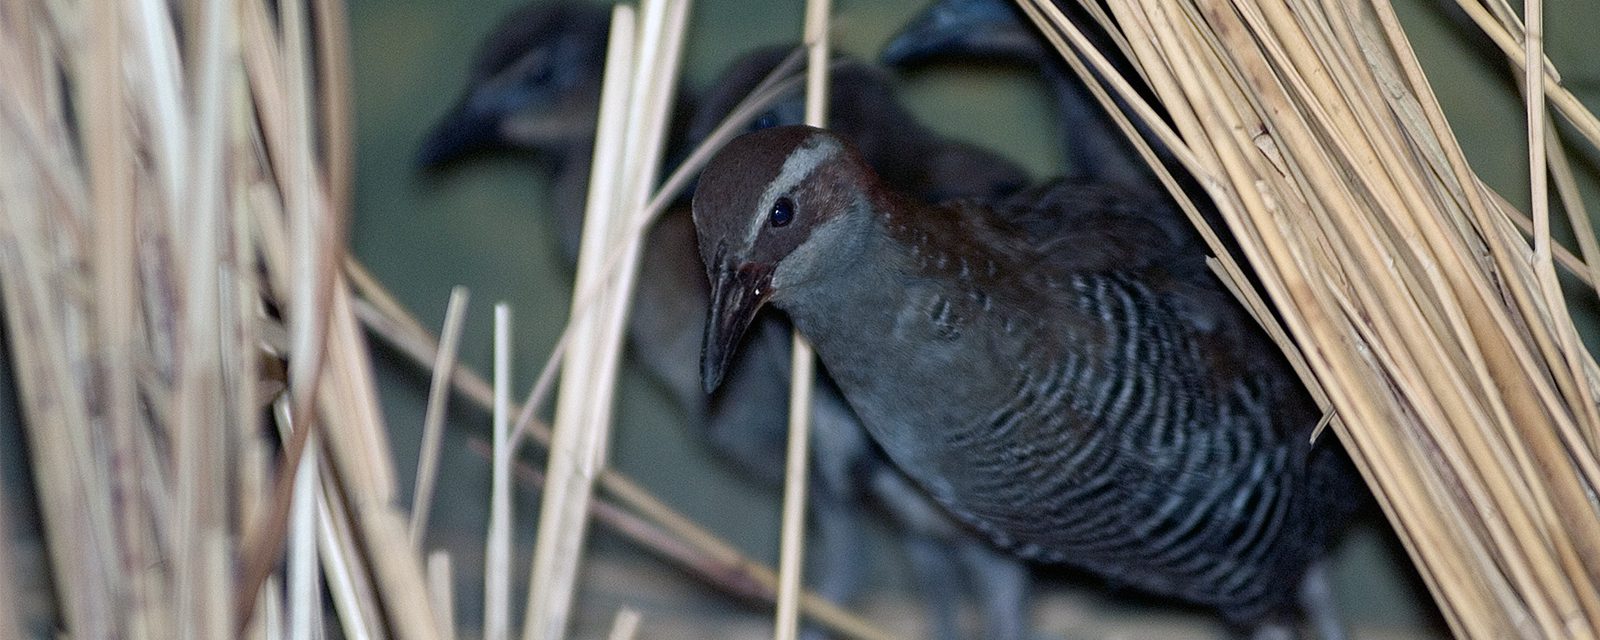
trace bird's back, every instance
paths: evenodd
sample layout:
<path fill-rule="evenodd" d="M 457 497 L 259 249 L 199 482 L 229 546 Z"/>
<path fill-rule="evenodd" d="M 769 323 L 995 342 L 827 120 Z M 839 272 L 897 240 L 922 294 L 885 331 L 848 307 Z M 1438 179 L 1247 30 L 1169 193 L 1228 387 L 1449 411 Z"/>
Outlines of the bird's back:
<path fill-rule="evenodd" d="M 888 267 L 910 277 L 895 302 L 869 301 L 863 306 L 889 306 L 875 332 L 907 348 L 834 347 L 851 364 L 830 363 L 845 392 L 892 456 L 958 515 L 1005 547 L 1029 559 L 1083 566 L 1111 580 L 1217 607 L 1232 618 L 1251 621 L 1279 605 L 1308 562 L 1322 552 L 1329 499 L 1318 490 L 1340 466 L 1322 461 L 1333 452 L 1306 442 L 1318 414 L 1281 355 L 1204 267 L 1204 256 L 1185 221 L 1092 184 L 1066 181 L 989 205 L 965 202 L 889 218 L 884 224 L 898 251 Z"/>

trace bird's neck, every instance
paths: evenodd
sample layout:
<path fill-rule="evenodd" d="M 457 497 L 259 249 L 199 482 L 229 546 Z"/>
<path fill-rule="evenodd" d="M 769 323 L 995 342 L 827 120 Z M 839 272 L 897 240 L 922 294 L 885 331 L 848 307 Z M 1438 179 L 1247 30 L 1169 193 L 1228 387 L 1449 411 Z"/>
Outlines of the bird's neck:
<path fill-rule="evenodd" d="M 892 318 L 892 311 L 918 304 L 928 297 L 959 298 L 983 286 L 1015 288 L 1014 278 L 1004 273 L 1028 259 L 1006 243 L 1005 232 L 975 208 L 947 207 L 926 204 L 883 189 L 869 189 L 857 209 L 824 224 L 780 266 L 773 285 L 778 297 L 772 301 L 794 317 L 797 327 L 820 342 L 858 334 L 869 342 L 902 319 Z M 803 278 L 788 273 L 806 273 Z"/>

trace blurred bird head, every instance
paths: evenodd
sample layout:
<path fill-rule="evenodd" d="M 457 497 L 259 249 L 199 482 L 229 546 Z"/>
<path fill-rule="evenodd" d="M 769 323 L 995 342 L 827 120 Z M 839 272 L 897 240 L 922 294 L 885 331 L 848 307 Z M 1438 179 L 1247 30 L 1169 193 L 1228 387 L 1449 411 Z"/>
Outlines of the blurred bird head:
<path fill-rule="evenodd" d="M 478 48 L 471 70 L 470 82 L 455 106 L 432 129 L 419 149 L 418 162 L 422 168 L 435 168 L 472 151 L 489 148 L 518 148 L 548 151 L 592 138 L 599 99 L 610 12 L 602 5 L 586 3 L 559 3 L 527 6 L 508 15 Z"/>
<path fill-rule="evenodd" d="M 743 335 L 758 310 L 769 301 L 782 301 L 787 291 L 825 279 L 859 254 L 874 199 L 882 196 L 872 172 L 861 157 L 845 140 L 830 131 L 804 126 L 782 126 L 749 133 L 734 139 L 714 156 L 702 174 L 693 198 L 693 217 L 712 292 L 702 353 L 702 379 L 708 393 L 717 389 Z"/>
<path fill-rule="evenodd" d="M 990 58 L 1006 60 L 1038 60 L 1047 53 L 1037 33 L 1015 4 L 1008 0 L 937 0 L 898 32 L 881 53 L 881 62 L 899 68 L 908 68 L 940 60 Z"/>
<path fill-rule="evenodd" d="M 687 141 L 693 144 L 705 139 L 740 102 L 796 50 L 793 46 L 778 45 L 756 49 L 734 60 L 709 86 L 701 97 L 688 122 Z M 744 131 L 754 131 L 782 125 L 803 123 L 804 114 L 803 89 L 797 86 L 777 100 L 755 118 L 742 124 Z M 839 79 L 835 75 L 833 81 L 836 87 Z"/>
<path fill-rule="evenodd" d="M 1003 156 L 976 146 L 944 140 L 922 126 L 897 97 L 892 77 L 881 69 L 848 56 L 836 55 L 831 65 L 827 127 L 854 146 L 870 166 L 896 188 L 928 201 L 975 197 L 996 197 L 1011 194 L 1030 182 L 1026 172 Z M 758 49 L 738 59 L 709 87 L 690 120 L 687 138 L 690 146 L 709 136 L 713 129 L 795 49 L 789 45 Z M 804 123 L 804 85 L 797 85 L 756 117 L 743 125 L 746 132 Z"/>

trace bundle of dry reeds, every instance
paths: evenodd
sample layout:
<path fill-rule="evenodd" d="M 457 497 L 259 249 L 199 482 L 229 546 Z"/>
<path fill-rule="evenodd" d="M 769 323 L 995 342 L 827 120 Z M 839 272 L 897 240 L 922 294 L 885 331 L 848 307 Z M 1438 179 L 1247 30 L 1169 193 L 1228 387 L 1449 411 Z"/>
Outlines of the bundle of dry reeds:
<path fill-rule="evenodd" d="M 467 295 L 456 292 L 439 341 L 341 250 L 351 163 L 344 16 L 337 0 L 212 2 L 5 3 L 0 9 L 0 163 L 0 288 L 45 526 L 61 627 L 70 637 L 313 636 L 313 629 L 336 624 L 352 637 L 453 637 L 448 556 L 423 553 L 445 401 L 453 390 L 496 413 L 491 557 L 509 557 L 509 482 L 544 477 L 513 457 L 523 435 L 548 448 L 553 434 L 535 419 L 553 384 L 553 363 L 520 406 L 511 402 L 503 339 L 494 384 L 453 362 Z M 1591 284 L 1600 280 L 1600 255 L 1545 106 L 1552 105 L 1590 144 L 1600 144 L 1600 123 L 1564 90 L 1540 50 L 1538 0 L 1527 2 L 1526 27 L 1501 0 L 1461 6 L 1527 77 L 1534 214 L 1518 213 L 1470 171 L 1388 6 L 1379 0 L 1145 0 L 1085 5 L 1139 72 L 1123 79 L 1049 1 L 1022 1 L 1084 77 L 1103 76 L 1208 190 L 1254 279 L 1213 238 L 1220 271 L 1289 353 L 1382 502 L 1458 634 L 1474 637 L 1589 637 L 1600 624 L 1600 518 L 1597 513 L 1600 371 L 1577 339 L 1555 280 L 1556 262 Z M 581 457 L 552 457 L 551 514 L 541 576 L 568 575 L 590 515 L 740 597 L 774 599 L 780 580 L 603 465 L 610 388 L 634 245 L 653 217 L 735 127 L 728 123 L 657 189 L 654 176 L 684 1 L 650 3 L 640 39 L 618 37 L 638 72 L 618 74 L 632 99 L 611 107 L 622 127 L 599 144 L 654 150 L 619 168 L 591 220 L 607 220 L 576 289 L 571 351 L 588 357 L 568 358 L 559 451 L 581 446 Z M 435 372 L 409 523 L 375 393 L 362 324 Z M 572 587 L 569 578 L 535 578 L 528 637 L 561 628 Z M 1550 240 L 1546 168 L 1581 239 L 1581 260 Z M 886 635 L 807 594 L 797 607 L 851 638 Z M 741 123 L 795 83 L 788 64 L 727 119 Z M 505 564 L 487 575 L 494 636 L 509 634 Z M 18 629 L 17 611 L 0 601 L 0 630 Z M 619 614 L 617 637 L 631 636 L 638 616 Z M 1161 104 L 1145 105 L 1130 84 L 1147 85 Z M 324 588 L 337 619 L 324 621 Z"/>
<path fill-rule="evenodd" d="M 152 637 L 307 636 L 323 619 L 322 588 L 329 590 L 345 631 L 352 636 L 439 637 L 443 627 L 425 592 L 423 564 L 407 543 L 387 437 L 375 400 L 367 353 L 346 285 L 338 275 L 351 184 L 343 5 L 248 2 L 8 3 L 0 16 L 0 144 L 10 151 L 0 175 L 0 268 L 8 331 L 20 383 L 62 628 L 71 637 Z"/>
<path fill-rule="evenodd" d="M 441 343 L 343 251 L 343 220 L 349 209 L 351 164 L 344 8 L 337 0 L 212 2 L 6 3 L 0 13 L 0 146 L 11 151 L 0 166 L 0 284 L 59 608 L 56 624 L 70 637 L 311 637 L 336 624 L 350 637 L 454 637 L 449 557 L 423 551 L 446 400 L 452 389 L 496 412 L 494 520 L 488 549 L 507 558 L 509 479 L 543 480 L 511 456 L 523 433 L 548 448 L 551 432 L 533 418 L 552 377 L 543 375 L 523 407 L 510 402 L 505 340 L 497 351 L 496 388 L 453 361 L 467 295 L 454 291 Z M 579 471 L 605 493 L 579 509 L 718 586 L 744 598 L 774 598 L 778 576 L 676 513 L 593 455 Z M 398 481 L 373 383 L 362 324 L 435 371 L 410 521 L 397 505 Z M 655 160 L 639 160 L 613 208 L 627 211 L 601 239 L 628 247 L 706 159 L 708 146 L 656 190 Z M 658 140 L 676 62 L 669 56 L 633 78 L 650 86 L 623 103 L 640 129 L 623 141 Z M 686 2 L 647 7 L 648 52 L 676 48 Z M 616 328 L 625 312 L 625 282 L 606 295 L 581 294 L 577 313 Z M 885 636 L 808 593 L 802 608 L 849 637 Z M 729 117 L 730 123 L 747 120 L 796 83 L 791 63 Z M 486 573 L 498 634 L 506 631 L 505 563 Z M 630 270 L 618 252 L 591 268 L 599 291 Z M 602 366 L 589 389 L 608 387 L 616 372 L 614 356 L 586 362 Z M 28 613 L 0 605 L 0 630 L 17 629 Z M 606 422 L 603 393 L 583 419 L 591 426 Z M 629 637 L 639 618 L 623 611 L 615 637 Z M 728 123 L 711 136 L 715 146 L 737 131 Z M 498 335 L 505 336 L 510 312 L 497 308 Z M 325 620 L 324 589 L 337 620 Z M 13 587 L 0 571 L 0 593 Z"/>
<path fill-rule="evenodd" d="M 1213 235 L 1219 275 L 1233 286 L 1295 361 L 1375 493 L 1458 636 L 1479 638 L 1592 637 L 1600 630 L 1600 467 L 1595 460 L 1600 434 L 1600 373 L 1575 332 L 1554 271 L 1556 260 L 1592 284 L 1599 256 L 1556 131 L 1545 122 L 1550 104 L 1591 144 L 1600 143 L 1600 125 L 1566 90 L 1541 51 L 1539 0 L 1528 0 L 1523 21 L 1502 0 L 1465 0 L 1459 5 L 1505 52 L 1511 69 L 1525 76 L 1533 199 L 1532 221 L 1501 198 L 1471 171 L 1388 3 L 1381 0 L 1142 0 L 1080 3 L 1137 71 L 1125 78 L 1049 0 L 1022 0 L 1022 6 L 1084 78 L 1103 77 L 1204 187 L 1265 293 L 1259 295 Z M 1550 239 L 1547 176 L 1553 176 L 1585 254 L 1576 259 Z M 1163 178 L 1203 231 L 1206 223 L 1163 168 Z M 1160 104 L 1145 104 L 1131 87 L 1148 86 Z"/>

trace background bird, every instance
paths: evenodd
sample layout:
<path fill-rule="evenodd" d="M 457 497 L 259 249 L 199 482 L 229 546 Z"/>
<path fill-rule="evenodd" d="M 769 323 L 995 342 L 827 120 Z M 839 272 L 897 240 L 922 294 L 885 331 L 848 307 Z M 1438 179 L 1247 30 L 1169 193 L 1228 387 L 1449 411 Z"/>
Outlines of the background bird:
<path fill-rule="evenodd" d="M 436 122 L 420 146 L 416 162 L 425 169 L 439 169 L 462 156 L 488 149 L 526 150 L 546 165 L 553 181 L 551 205 L 558 239 L 569 263 L 576 261 L 589 173 L 610 12 L 602 5 L 583 3 L 549 3 L 524 6 L 508 14 L 480 44 L 470 66 L 468 82 L 458 103 Z"/>
<path fill-rule="evenodd" d="M 1151 201 L 1158 215 L 1146 217 L 1152 223 L 1168 227 L 1169 233 L 1187 237 L 1198 246 L 1201 242 L 1178 211 L 1176 202 L 1109 113 L 1016 3 L 1005 0 L 936 0 L 892 36 L 880 54 L 884 62 L 900 69 L 916 69 L 944 62 L 1017 64 L 1039 73 L 1051 95 L 1061 139 L 1061 149 L 1069 164 L 1068 177 L 1117 186 L 1128 197 Z M 1239 249 L 1223 219 L 1197 181 L 1117 93 L 1109 90 L 1116 106 L 1129 117 L 1139 135 L 1149 143 L 1157 161 L 1164 166 L 1230 255 L 1239 255 Z M 1164 113 L 1133 67 L 1099 25 L 1077 2 L 1056 5 L 1163 118 Z"/>
<path fill-rule="evenodd" d="M 1296 608 L 1295 595 L 1355 500 L 1347 463 L 1334 446 L 1308 442 L 1319 414 L 1281 355 L 1205 269 L 1204 254 L 1184 227 L 1159 223 L 1174 215 L 1109 185 L 1067 179 L 994 203 L 928 205 L 885 184 L 848 141 L 810 127 L 780 127 L 746 135 L 730 143 L 707 166 L 694 197 L 694 217 L 713 296 L 701 369 L 709 386 L 720 381 L 748 321 L 767 301 L 786 311 L 811 342 L 869 432 L 894 462 L 951 512 L 1021 558 L 1081 567 L 1109 581 L 1213 608 L 1234 625 L 1268 634 Z"/>
<path fill-rule="evenodd" d="M 899 69 L 915 69 L 942 62 L 994 62 L 1023 65 L 1039 71 L 1051 94 L 1059 121 L 1058 133 L 1073 175 L 1118 184 L 1133 190 L 1159 191 L 1163 189 L 1141 157 L 1080 78 L 1070 68 L 1014 2 L 1003 0 L 936 0 L 899 30 L 880 53 L 883 62 Z M 1092 19 L 1088 18 L 1077 3 L 1067 2 L 1058 5 L 1127 78 L 1138 78 L 1131 65 L 1117 54 L 1117 48 Z M 1175 169 L 1176 163 L 1148 130 L 1141 127 L 1143 134 Z M 1136 126 L 1144 127 L 1138 117 L 1132 117 Z"/>
<path fill-rule="evenodd" d="M 549 164 L 556 229 L 569 261 L 575 259 L 582 219 L 607 28 L 605 8 L 596 4 L 529 6 L 510 15 L 482 45 L 464 96 L 425 139 L 418 160 L 434 169 L 472 150 L 497 147 L 527 150 Z M 963 578 L 983 600 L 986 638 L 1020 638 L 1026 625 L 1026 570 L 956 524 L 883 459 L 826 376 L 820 379 L 814 407 L 813 578 L 820 593 L 841 601 L 858 591 L 865 567 L 860 502 L 871 499 L 888 508 L 906 541 L 930 599 L 940 637 L 957 638 L 956 610 Z M 667 211 L 651 230 L 644 251 L 629 329 L 631 353 L 670 389 L 689 419 L 726 458 L 771 483 L 780 481 L 784 455 L 790 336 L 789 323 L 776 313 L 757 319 L 740 357 L 732 360 L 728 384 L 707 401 L 697 368 L 702 324 L 709 300 L 687 207 Z M 836 121 L 876 154 L 877 165 L 906 189 L 928 198 L 1002 195 L 1027 183 L 1026 173 L 1004 158 L 971 145 L 943 139 L 921 125 L 895 100 L 887 76 L 854 60 L 837 63 L 830 108 Z M 684 139 L 700 140 L 793 48 L 770 48 L 742 57 L 707 92 Z M 803 103 L 796 92 L 748 125 L 755 128 L 799 121 Z M 668 156 L 683 156 L 687 143 L 679 142 Z"/>

